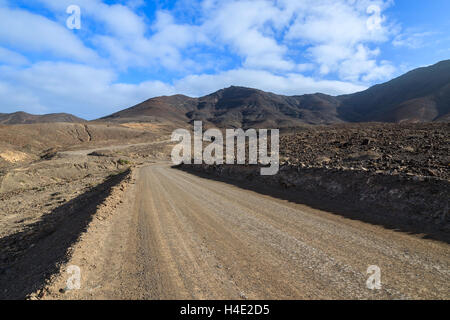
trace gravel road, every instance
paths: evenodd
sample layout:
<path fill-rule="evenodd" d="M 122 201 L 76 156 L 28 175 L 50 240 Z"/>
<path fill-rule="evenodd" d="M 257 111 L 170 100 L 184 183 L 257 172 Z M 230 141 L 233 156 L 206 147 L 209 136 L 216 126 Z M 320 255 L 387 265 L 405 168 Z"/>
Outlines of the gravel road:
<path fill-rule="evenodd" d="M 116 299 L 397 299 L 450 298 L 450 247 L 446 243 L 425 239 L 361 222 L 236 187 L 225 183 L 203 178 L 172 168 L 167 164 L 155 164 L 140 168 L 135 174 L 135 184 L 125 192 L 123 203 L 107 222 L 102 221 L 96 230 L 85 238 L 75 252 L 71 263 L 79 265 L 82 272 L 82 288 L 61 294 L 57 291 L 66 280 L 57 281 L 47 298 Z M 368 266 L 377 265 L 381 271 L 381 290 L 371 290 L 366 287 Z"/>

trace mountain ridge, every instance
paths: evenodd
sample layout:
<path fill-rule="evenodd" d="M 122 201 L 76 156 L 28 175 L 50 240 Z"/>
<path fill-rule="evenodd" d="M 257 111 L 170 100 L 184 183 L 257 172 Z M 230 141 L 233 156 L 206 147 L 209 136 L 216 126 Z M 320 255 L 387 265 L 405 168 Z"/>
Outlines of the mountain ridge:
<path fill-rule="evenodd" d="M 309 124 L 329 124 L 347 122 L 421 122 L 448 121 L 450 117 L 450 60 L 445 60 L 431 66 L 418 68 L 385 83 L 378 84 L 363 91 L 347 95 L 333 96 L 321 93 L 287 96 L 246 87 L 234 86 L 222 89 L 202 97 L 194 98 L 182 95 L 165 96 L 149 99 L 135 106 L 102 118 L 103 121 L 147 121 L 170 120 L 178 122 L 191 123 L 195 120 L 201 120 L 214 126 L 223 127 L 285 127 Z"/>
<path fill-rule="evenodd" d="M 11 113 L 0 113 L 0 124 L 8 125 L 15 124 L 25 124 L 48 123 L 62 122 L 73 123 L 77 123 L 86 122 L 86 120 L 82 119 L 71 114 L 65 113 L 55 113 L 40 115 L 36 115 L 27 113 L 22 111 Z"/>
<path fill-rule="evenodd" d="M 231 86 L 198 98 L 191 97 L 180 94 L 152 98 L 131 107 L 93 121 L 122 123 L 131 122 L 155 122 L 182 125 L 189 124 L 196 120 L 201 120 L 210 126 L 225 127 L 293 127 L 308 124 L 330 124 L 352 122 L 419 122 L 450 121 L 450 60 L 445 60 L 427 67 L 417 68 L 387 82 L 375 85 L 363 91 L 351 94 L 335 96 L 319 93 L 288 96 L 240 86 Z M 85 120 L 70 114 L 62 113 L 43 115 L 32 115 L 22 111 L 10 114 L 0 113 L 0 124 L 20 124 L 54 122 L 85 122 Z"/>

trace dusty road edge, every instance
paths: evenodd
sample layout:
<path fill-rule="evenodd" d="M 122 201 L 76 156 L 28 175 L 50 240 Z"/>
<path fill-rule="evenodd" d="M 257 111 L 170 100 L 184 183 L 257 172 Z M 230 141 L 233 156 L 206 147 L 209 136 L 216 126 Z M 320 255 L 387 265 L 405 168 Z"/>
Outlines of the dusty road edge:
<path fill-rule="evenodd" d="M 43 287 L 35 291 L 26 297 L 26 299 L 33 300 L 60 299 L 67 299 L 70 297 L 65 295 L 71 291 L 67 286 L 68 280 L 74 273 L 69 270 L 69 266 L 77 266 L 78 261 L 77 256 L 85 256 L 85 251 L 92 251 L 92 243 L 100 245 L 94 250 L 101 250 L 100 246 L 107 234 L 107 230 L 111 224 L 111 217 L 120 210 L 118 208 L 124 205 L 124 195 L 134 183 L 137 170 L 131 167 L 124 172 L 121 181 L 111 188 L 110 193 L 97 207 L 96 212 L 92 215 L 92 219 L 86 229 L 67 251 L 67 261 L 59 266 L 59 270 L 48 279 Z M 92 253 L 91 257 L 96 256 Z"/>
<path fill-rule="evenodd" d="M 376 174 L 368 172 L 348 170 L 344 171 L 322 168 L 314 168 L 304 169 L 294 166 L 285 165 L 281 167 L 279 173 L 273 176 L 261 176 L 259 166 L 227 165 L 183 165 L 174 167 L 205 178 L 217 180 L 233 184 L 243 188 L 265 193 L 319 209 L 372 224 L 381 225 L 389 229 L 395 229 L 445 242 L 450 244 L 450 225 L 449 204 L 445 197 L 450 191 L 450 184 L 447 180 L 434 179 L 430 177 L 424 177 Z"/>

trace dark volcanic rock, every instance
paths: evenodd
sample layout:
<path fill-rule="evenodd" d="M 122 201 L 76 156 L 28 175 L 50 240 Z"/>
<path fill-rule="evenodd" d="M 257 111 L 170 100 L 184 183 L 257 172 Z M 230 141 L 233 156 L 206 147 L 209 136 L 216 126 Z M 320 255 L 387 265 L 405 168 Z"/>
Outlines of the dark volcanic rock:
<path fill-rule="evenodd" d="M 314 168 L 323 166 L 324 162 L 317 159 L 325 157 L 329 160 L 325 164 L 330 168 L 345 169 L 376 172 L 388 174 L 394 174 L 428 176 L 432 176 L 448 180 L 450 179 L 450 123 L 412 124 L 380 124 L 363 124 L 323 126 L 303 128 L 281 137 L 280 142 L 281 161 L 290 164 Z"/>

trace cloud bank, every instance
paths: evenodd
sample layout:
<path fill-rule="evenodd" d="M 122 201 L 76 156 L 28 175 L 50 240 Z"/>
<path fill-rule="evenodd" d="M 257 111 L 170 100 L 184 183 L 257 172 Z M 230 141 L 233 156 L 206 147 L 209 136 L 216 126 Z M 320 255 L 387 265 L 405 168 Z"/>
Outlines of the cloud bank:
<path fill-rule="evenodd" d="M 125 108 L 154 96 L 179 93 L 194 96 L 200 96 L 231 85 L 241 85 L 287 95 L 321 92 L 337 95 L 363 90 L 373 83 L 389 79 L 397 71 L 392 62 L 380 59 L 380 44 L 394 40 L 396 26 L 382 13 L 393 3 L 388 0 L 278 0 L 226 1 L 206 0 L 195 3 L 181 1 L 171 10 L 145 11 L 143 1 L 123 1 L 119 4 L 107 4 L 100 0 L 76 0 L 82 11 L 82 30 L 69 30 L 65 24 L 67 8 L 74 0 L 37 0 L 36 10 L 19 8 L 14 2 L 2 0 L 0 4 L 0 95 L 2 102 L 1 113 L 22 110 L 35 113 L 56 112 L 69 112 L 88 118 L 94 118 Z M 401 45 L 402 38 L 397 38 L 397 44 Z"/>

